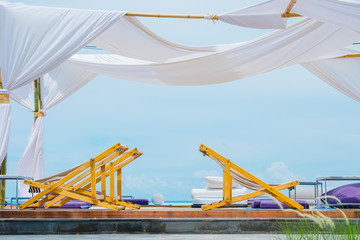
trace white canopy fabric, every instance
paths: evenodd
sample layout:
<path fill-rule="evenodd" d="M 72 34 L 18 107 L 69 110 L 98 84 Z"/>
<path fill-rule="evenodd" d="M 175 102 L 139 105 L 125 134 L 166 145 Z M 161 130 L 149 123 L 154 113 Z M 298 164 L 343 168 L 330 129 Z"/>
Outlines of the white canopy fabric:
<path fill-rule="evenodd" d="M 360 73 L 360 57 L 347 57 L 345 58 L 333 58 L 316 61 L 302 64 L 305 68 L 341 92 L 345 94 L 355 100 L 360 102 L 360 83 L 359 79 Z M 360 52 L 354 51 L 349 51 L 350 54 L 360 54 Z"/>
<path fill-rule="evenodd" d="M 302 5 L 296 4 L 293 11 L 322 21 L 306 19 L 285 29 L 277 31 L 250 42 L 203 47 L 188 47 L 169 42 L 153 33 L 134 18 L 123 16 L 124 12 L 81 10 L 28 6 L 21 4 L 8 4 L 0 3 L 1 24 L 0 33 L 0 63 L 3 86 L 9 91 L 12 99 L 33 110 L 33 93 L 31 81 L 43 74 L 42 89 L 43 112 L 61 101 L 99 74 L 125 79 L 149 83 L 179 85 L 195 85 L 212 84 L 235 80 L 296 64 L 305 64 L 317 60 L 316 65 L 303 65 L 308 69 L 326 79 L 342 77 L 335 71 L 327 76 L 318 72 L 325 71 L 328 64 L 318 58 L 360 40 L 360 35 L 356 24 L 350 24 L 346 21 L 359 20 L 358 3 L 342 4 L 342 1 L 330 0 L 321 0 L 315 5 L 309 0 L 301 0 L 307 2 Z M 248 27 L 267 28 L 285 28 L 286 19 L 281 18 L 281 14 L 285 9 L 290 0 L 275 0 L 253 7 L 220 15 L 221 21 Z M 27 147 L 18 166 L 17 174 L 43 178 L 43 117 L 39 117 L 33 126 Z M 11 112 L 9 104 L 0 104 L 0 138 L 0 157 L 6 153 Z M 72 55 L 87 43 L 91 44 L 117 55 Z M 330 15 L 320 19 L 318 10 L 326 7 Z M 316 9 L 305 12 L 310 5 Z M 340 19 L 329 19 L 332 14 Z M 336 6 L 341 6 L 340 11 L 335 10 Z M 349 18 L 344 17 L 349 10 Z"/>
<path fill-rule="evenodd" d="M 360 32 L 360 26 L 359 22 L 360 16 L 360 1 L 342 0 L 297 0 L 291 11 L 291 12 L 299 14 L 305 17 L 309 17 L 323 22 L 330 23 Z M 285 28 L 286 24 L 286 20 L 281 18 L 281 14 L 284 13 L 291 0 L 273 0 L 244 9 L 242 9 L 219 15 L 219 20 L 228 23 L 244 27 L 263 28 L 275 29 L 276 28 Z M 247 17 L 251 15 L 251 19 Z"/>
<path fill-rule="evenodd" d="M 230 45 L 219 45 L 204 47 L 191 47 L 179 45 L 162 38 L 151 31 L 141 23 L 134 17 L 125 17 L 118 21 L 96 38 L 89 43 L 111 53 L 131 58 L 139 59 L 154 62 L 164 62 L 170 60 L 168 59 L 185 57 L 190 55 L 195 56 L 201 56 L 231 47 Z"/>
<path fill-rule="evenodd" d="M 42 111 L 46 111 L 74 93 L 76 91 L 85 85 L 90 81 L 97 76 L 97 74 L 84 70 L 82 70 L 66 62 L 65 62 L 50 72 L 41 77 L 41 91 Z M 15 90 L 11 91 L 11 98 L 20 104 L 33 111 L 34 111 L 34 88 L 33 83 L 28 83 L 28 84 L 19 88 Z"/>
<path fill-rule="evenodd" d="M 67 63 L 64 63 L 49 73 L 44 75 L 41 79 L 41 91 L 42 107 L 41 112 L 45 113 L 49 109 L 65 99 L 97 76 L 96 74 L 76 68 Z M 32 127 L 29 139 L 28 144 L 17 166 L 17 175 L 26 176 L 30 176 L 36 179 L 40 179 L 44 177 L 43 136 L 43 131 L 44 117 L 38 117 Z M 34 111 L 34 87 L 32 83 L 30 83 L 13 91 L 12 90 L 11 98 L 28 108 Z M 28 186 L 21 183 L 20 182 L 19 187 L 20 196 L 28 196 Z"/>
<path fill-rule="evenodd" d="M 126 13 L 122 12 L 67 9 L 32 6 L 0 2 L 0 57 L 1 79 L 4 90 L 9 92 L 30 82 L 53 69 L 64 61 L 118 20 Z M 6 107 L 2 106 L 0 109 L 1 122 L 0 123 L 0 136 L 6 136 L 0 139 L 0 156 L 5 156 L 7 151 L 9 126 L 10 122 L 10 110 Z M 0 158 L 1 163 L 4 158 Z"/>
<path fill-rule="evenodd" d="M 117 12 L 86 10 L 68 9 L 32 6 L 7 3 L 9 4 L 0 4 L 0 20 L 1 24 L 0 33 L 0 59 L 1 73 L 3 88 L 9 91 L 25 84 L 50 71 L 75 53 L 123 16 L 125 12 Z"/>
<path fill-rule="evenodd" d="M 35 122 L 32 127 L 30 136 L 28 142 L 27 146 L 18 165 L 16 173 L 20 176 L 25 176 L 32 177 L 35 179 L 40 179 L 44 177 L 43 147 L 43 121 L 44 121 L 43 117 L 39 117 Z M 32 195 L 29 192 L 29 186 L 24 184 L 22 180 L 18 182 L 19 190 L 19 197 L 28 197 Z"/>
<path fill-rule="evenodd" d="M 98 54 L 88 55 L 75 55 L 68 60 L 68 62 L 88 71 L 117 78 L 149 83 L 175 85 L 196 85 L 213 84 L 236 80 L 254 75 L 263 73 L 295 64 L 308 62 L 318 57 L 346 46 L 360 39 L 360 35 L 355 32 L 330 24 L 323 23 L 313 20 L 306 19 L 284 30 L 280 30 L 250 42 L 232 46 L 226 50 L 220 50 L 214 53 L 208 53 L 201 57 L 190 55 L 180 58 L 171 59 L 163 63 L 157 63 L 138 60 L 115 55 Z"/>
<path fill-rule="evenodd" d="M 10 135 L 10 129 L 11 113 L 11 109 L 10 104 L 0 104 L 0 124 L 1 122 L 0 131 L 0 166 L 1 164 L 5 158 L 7 152 L 9 139 Z"/>
<path fill-rule="evenodd" d="M 360 33 L 360 1 L 342 0 L 298 0 L 294 6 L 292 12 L 298 13 L 298 14 L 325 22 L 330 23 L 350 29 L 351 29 Z"/>
<path fill-rule="evenodd" d="M 6 3 L 2 2 L 0 6 L 0 21 L 2 25 L 0 29 L 0 62 L 2 82 L 5 89 L 11 91 L 25 85 L 45 73 L 53 69 L 91 41 L 99 47 L 110 52 L 153 61 L 163 61 L 170 58 L 185 56 L 189 54 L 201 54 L 221 48 L 221 46 L 212 48 L 203 47 L 197 48 L 185 47 L 168 42 L 154 34 L 141 24 L 134 18 L 123 19 L 124 12 L 69 9 L 55 8 Z M 5 136 L 9 128 L 10 118 L 9 112 L 3 106 L 0 110 L 0 116 L 9 116 L 0 126 L 0 134 Z M 7 150 L 8 138 L 1 138 L 0 156 L 6 155 Z M 20 103 L 29 107 L 32 96 L 23 99 L 17 98 Z M 167 45 L 161 44 L 166 41 Z"/>
<path fill-rule="evenodd" d="M 256 28 L 261 29 L 285 29 L 286 27 L 287 19 L 282 17 L 281 15 L 286 8 L 290 0 L 278 0 L 276 1 L 270 1 L 242 9 L 225 13 L 219 15 L 219 20 L 227 23 L 244 27 Z"/>

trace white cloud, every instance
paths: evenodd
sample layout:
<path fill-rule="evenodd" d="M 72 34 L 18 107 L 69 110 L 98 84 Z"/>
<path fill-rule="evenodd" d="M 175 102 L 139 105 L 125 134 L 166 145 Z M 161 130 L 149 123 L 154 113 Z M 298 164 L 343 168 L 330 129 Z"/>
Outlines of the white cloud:
<path fill-rule="evenodd" d="M 215 170 L 198 170 L 200 171 L 195 171 L 193 174 L 194 177 L 198 179 L 204 179 L 205 176 L 220 176 L 218 172 Z"/>
<path fill-rule="evenodd" d="M 291 181 L 295 180 L 295 175 L 292 171 L 288 169 L 287 165 L 283 162 L 273 162 L 270 167 L 266 169 L 265 174 L 267 177 L 272 179 L 281 181 L 282 182 Z"/>

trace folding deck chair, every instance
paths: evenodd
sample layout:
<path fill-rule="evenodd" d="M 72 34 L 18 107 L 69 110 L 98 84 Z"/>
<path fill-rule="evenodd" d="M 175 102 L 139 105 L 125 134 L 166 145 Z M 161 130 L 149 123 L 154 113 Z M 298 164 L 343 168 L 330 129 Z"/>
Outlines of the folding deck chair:
<path fill-rule="evenodd" d="M 135 209 L 140 208 L 140 205 L 130 203 L 121 200 L 121 171 L 123 167 L 142 155 L 142 152 L 135 148 L 128 152 L 128 147 L 118 143 L 113 146 L 94 158 L 68 170 L 59 174 L 46 178 L 34 181 L 25 180 L 24 183 L 30 185 L 30 190 L 39 193 L 19 206 L 20 209 L 29 208 L 36 208 L 44 205 L 45 208 L 54 207 L 61 207 L 72 199 L 76 199 L 113 210 L 121 210 L 126 208 Z M 100 182 L 101 186 L 101 195 L 96 190 L 96 184 Z M 107 187 L 106 180 L 109 176 L 109 197 L 107 194 Z M 115 196 L 115 177 L 116 179 L 117 194 Z"/>
<path fill-rule="evenodd" d="M 254 198 L 266 194 L 268 194 L 291 208 L 299 210 L 303 210 L 305 208 L 303 206 L 278 191 L 285 189 L 291 189 L 298 185 L 299 181 L 294 181 L 283 184 L 277 185 L 270 185 L 262 181 L 253 175 L 238 166 L 229 160 L 214 151 L 208 147 L 204 145 L 200 145 L 200 152 L 214 160 L 223 170 L 223 201 L 217 202 L 207 205 L 202 205 L 202 210 L 209 210 L 252 198 Z M 241 185 L 255 191 L 248 194 L 232 197 L 232 179 Z"/>

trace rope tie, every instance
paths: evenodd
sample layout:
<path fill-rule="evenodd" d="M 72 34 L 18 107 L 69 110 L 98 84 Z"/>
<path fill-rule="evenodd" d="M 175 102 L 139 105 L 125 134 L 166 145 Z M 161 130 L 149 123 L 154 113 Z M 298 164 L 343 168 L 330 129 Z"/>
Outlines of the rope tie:
<path fill-rule="evenodd" d="M 214 21 L 219 20 L 219 16 L 216 14 L 207 13 L 204 18 L 208 20 L 212 20 L 215 25 L 216 22 Z"/>
<path fill-rule="evenodd" d="M 46 112 L 43 110 L 41 110 L 37 112 L 34 112 L 34 116 L 35 118 L 42 117 L 46 116 Z"/>
<path fill-rule="evenodd" d="M 6 94 L 0 93 L 0 104 L 8 104 L 9 102 L 9 94 Z"/>

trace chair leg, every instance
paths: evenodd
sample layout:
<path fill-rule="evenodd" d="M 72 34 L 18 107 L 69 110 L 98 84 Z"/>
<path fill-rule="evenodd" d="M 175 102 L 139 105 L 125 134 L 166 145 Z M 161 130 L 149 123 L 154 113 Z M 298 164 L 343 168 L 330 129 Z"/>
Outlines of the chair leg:
<path fill-rule="evenodd" d="M 202 210 L 210 210 L 214 208 L 222 207 L 230 204 L 242 201 L 261 196 L 265 194 L 269 194 L 269 192 L 265 189 L 261 189 L 258 191 L 239 196 L 232 197 L 230 201 L 222 201 L 213 203 L 208 205 L 204 205 L 202 206 Z M 278 192 L 278 191 L 290 188 L 296 186 L 300 182 L 296 181 L 292 181 L 287 183 L 278 185 L 273 187 L 274 190 Z M 294 201 L 296 204 L 290 206 L 288 207 L 294 208 L 298 210 L 303 210 L 303 206 Z"/>

